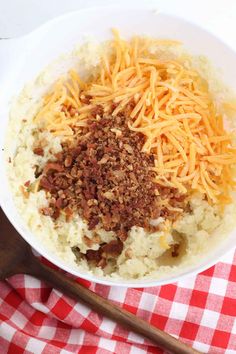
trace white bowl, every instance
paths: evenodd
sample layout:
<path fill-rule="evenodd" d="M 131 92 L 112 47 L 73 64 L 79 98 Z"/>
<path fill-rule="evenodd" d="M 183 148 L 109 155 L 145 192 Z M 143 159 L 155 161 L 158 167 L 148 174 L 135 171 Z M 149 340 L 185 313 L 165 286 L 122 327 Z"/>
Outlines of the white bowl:
<path fill-rule="evenodd" d="M 60 55 L 73 49 L 74 45 L 83 41 L 84 36 L 92 36 L 101 41 L 111 37 L 110 29 L 114 27 L 119 28 L 122 36 L 131 36 L 135 34 L 145 34 L 155 37 L 181 40 L 190 52 L 205 55 L 211 60 L 214 65 L 222 70 L 224 81 L 232 87 L 236 82 L 236 72 L 235 68 L 236 54 L 220 40 L 200 27 L 187 22 L 182 19 L 171 16 L 167 14 L 159 13 L 145 6 L 137 8 L 122 8 L 117 6 L 87 9 L 65 15 L 52 20 L 37 29 L 26 36 L 17 39 L 0 42 L 0 80 L 1 94 L 0 117 L 1 124 L 0 139 L 1 154 L 0 159 L 0 205 L 13 225 L 27 242 L 42 255 L 54 264 L 68 272 L 88 280 L 108 285 L 112 285 L 132 287 L 144 287 L 161 285 L 178 281 L 184 277 L 198 273 L 208 268 L 214 264 L 227 252 L 233 248 L 236 242 L 236 232 L 231 233 L 217 248 L 205 258 L 199 260 L 199 264 L 191 267 L 187 270 L 180 270 L 177 276 L 169 276 L 161 280 L 151 280 L 123 281 L 99 279 L 93 276 L 75 270 L 68 266 L 41 244 L 39 240 L 25 227 L 14 205 L 12 197 L 7 180 L 2 151 L 7 124 L 11 97 L 19 93 L 25 83 L 36 77 L 44 67 Z"/>

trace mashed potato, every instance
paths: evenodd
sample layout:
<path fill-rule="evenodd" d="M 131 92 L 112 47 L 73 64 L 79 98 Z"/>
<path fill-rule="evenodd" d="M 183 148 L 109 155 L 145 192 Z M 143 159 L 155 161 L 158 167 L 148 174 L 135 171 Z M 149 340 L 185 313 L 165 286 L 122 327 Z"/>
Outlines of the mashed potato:
<path fill-rule="evenodd" d="M 87 224 L 77 214 L 67 223 L 62 215 L 55 222 L 48 216 L 43 215 L 38 211 L 48 203 L 44 189 L 30 194 L 26 197 L 22 194 L 21 187 L 27 181 L 35 182 L 34 169 L 36 165 L 41 166 L 56 153 L 61 151 L 61 138 L 52 136 L 49 132 L 40 132 L 33 122 L 33 118 L 42 104 L 42 96 L 51 86 L 58 74 L 62 74 L 61 66 L 62 60 L 64 72 L 75 63 L 75 57 L 80 57 L 80 63 L 77 68 L 85 77 L 90 71 L 95 71 L 98 60 L 94 61 L 94 57 L 99 58 L 95 53 L 100 53 L 102 48 L 87 44 L 49 66 L 35 81 L 26 87 L 12 105 L 6 148 L 6 160 L 11 156 L 12 163 L 7 166 L 9 179 L 16 206 L 25 223 L 35 237 L 39 238 L 43 245 L 56 255 L 66 264 L 84 272 L 95 274 L 100 277 L 130 279 L 146 278 L 159 279 L 167 275 L 176 273 L 181 269 L 197 263 L 199 259 L 213 249 L 221 240 L 225 238 L 233 227 L 236 219 L 236 205 L 232 204 L 226 207 L 222 215 L 217 207 L 211 205 L 199 194 L 193 194 L 189 202 L 190 206 L 189 210 L 170 227 L 163 218 L 159 220 L 160 230 L 156 232 L 147 232 L 143 228 L 134 226 L 130 231 L 122 252 L 119 256 L 116 263 L 112 262 L 104 269 L 90 266 L 84 258 L 79 257 L 75 249 L 79 249 L 81 253 L 85 253 L 89 249 L 97 250 L 100 245 L 95 243 L 89 246 L 84 240 L 84 236 L 92 239 L 94 235 L 93 231 L 89 230 Z M 222 92 L 227 93 L 212 76 L 207 62 L 201 58 L 194 58 L 195 67 L 202 71 L 210 83 L 210 87 L 219 107 L 222 99 Z M 106 243 L 116 238 L 114 232 L 101 229 L 97 231 L 101 241 Z M 34 142 L 40 139 L 45 142 L 44 156 L 38 156 L 33 153 Z M 172 48 L 166 49 L 163 55 L 171 57 L 185 55 L 179 48 L 177 53 Z M 171 254 L 175 243 L 179 244 L 179 256 L 173 258 Z M 151 48 L 153 54 L 157 49 Z"/>

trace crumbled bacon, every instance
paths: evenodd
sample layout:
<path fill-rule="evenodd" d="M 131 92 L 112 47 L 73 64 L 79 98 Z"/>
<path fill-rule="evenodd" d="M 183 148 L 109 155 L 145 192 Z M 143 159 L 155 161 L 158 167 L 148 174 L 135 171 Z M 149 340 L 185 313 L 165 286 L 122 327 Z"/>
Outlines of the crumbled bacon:
<path fill-rule="evenodd" d="M 60 197 L 56 200 L 55 205 L 55 207 L 59 209 L 61 209 L 63 206 L 64 202 L 62 198 Z"/>
<path fill-rule="evenodd" d="M 34 154 L 41 156 L 44 156 L 44 151 L 42 147 L 37 147 L 33 149 Z"/>
<path fill-rule="evenodd" d="M 44 176 L 40 179 L 40 187 L 46 190 L 47 191 L 53 192 L 55 190 L 55 186 L 50 182 L 49 178 L 48 178 Z"/>
<path fill-rule="evenodd" d="M 96 118 L 98 116 L 103 116 L 104 110 L 102 106 L 101 105 L 97 105 L 96 107 L 92 109 L 91 113 L 92 117 Z"/>
<path fill-rule="evenodd" d="M 43 171 L 46 175 L 51 169 L 53 171 L 62 172 L 64 169 L 62 164 L 57 162 L 51 162 L 49 161 L 45 166 Z"/>
<path fill-rule="evenodd" d="M 104 244 L 102 244 L 98 250 L 87 250 L 85 256 L 88 261 L 90 261 L 94 262 L 99 266 L 103 268 L 107 263 L 107 260 L 111 258 L 117 258 L 121 253 L 123 249 L 123 244 L 118 238 L 117 240 L 113 240 L 108 243 Z"/>
<path fill-rule="evenodd" d="M 172 257 L 178 257 L 179 255 L 179 249 L 180 245 L 176 243 L 176 244 L 173 245 L 173 248 L 171 253 Z"/>
<path fill-rule="evenodd" d="M 117 256 L 122 253 L 123 248 L 123 244 L 119 239 L 117 240 L 113 240 L 103 246 L 102 247 L 102 251 L 107 254 L 115 256 Z"/>
<path fill-rule="evenodd" d="M 98 263 L 102 258 L 102 250 L 101 248 L 98 250 L 87 250 L 86 255 L 86 259 L 89 261 L 94 261 Z"/>
<path fill-rule="evenodd" d="M 55 155 L 55 161 L 48 161 L 45 166 L 40 181 L 40 187 L 50 192 L 49 202 L 51 207 L 54 211 L 52 217 L 57 217 L 63 208 L 69 221 L 73 213 L 77 213 L 87 221 L 90 231 L 100 227 L 106 230 L 115 232 L 118 239 L 100 247 L 98 251 L 88 250 L 86 256 L 87 260 L 94 260 L 97 264 L 103 259 L 102 254 L 119 255 L 122 251 L 124 242 L 132 226 L 139 226 L 152 231 L 154 227 L 150 225 L 150 220 L 157 219 L 160 215 L 169 218 L 176 216 L 176 212 L 170 210 L 166 207 L 161 207 L 161 201 L 168 199 L 171 207 L 183 208 L 185 197 L 179 194 L 176 189 L 163 187 L 154 182 L 156 174 L 151 170 L 154 165 L 154 156 L 141 152 L 144 141 L 143 135 L 131 131 L 127 125 L 127 118 L 121 114 L 115 117 L 111 116 L 92 118 L 83 129 L 83 133 L 77 143 L 72 145 L 64 144 L 62 152 Z M 98 106 L 97 111 L 94 110 L 94 115 L 104 114 L 102 108 Z"/>
<path fill-rule="evenodd" d="M 25 182 L 24 185 L 25 187 L 29 187 L 30 185 L 30 180 L 29 180 Z"/>

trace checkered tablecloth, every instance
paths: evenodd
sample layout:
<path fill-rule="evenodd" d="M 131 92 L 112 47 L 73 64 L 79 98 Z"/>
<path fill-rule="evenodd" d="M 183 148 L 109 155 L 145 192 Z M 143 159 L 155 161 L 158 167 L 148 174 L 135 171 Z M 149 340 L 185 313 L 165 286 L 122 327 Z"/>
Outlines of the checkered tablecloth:
<path fill-rule="evenodd" d="M 0 283 L 0 353 L 20 354 L 25 353 L 43 353 L 48 354 L 63 353 L 109 354 L 111 353 L 126 354 L 163 353 L 148 341 L 137 335 L 124 329 L 115 323 L 99 315 L 80 303 L 74 301 L 48 286 L 44 283 L 30 276 L 16 275 L 5 281 Z M 157 287 L 138 289 L 132 289 L 112 287 L 91 283 L 78 279 L 78 281 L 97 293 L 160 328 L 177 337 L 204 353 L 219 354 L 236 354 L 236 252 L 230 252 L 222 262 L 198 275 L 173 284 Z"/>

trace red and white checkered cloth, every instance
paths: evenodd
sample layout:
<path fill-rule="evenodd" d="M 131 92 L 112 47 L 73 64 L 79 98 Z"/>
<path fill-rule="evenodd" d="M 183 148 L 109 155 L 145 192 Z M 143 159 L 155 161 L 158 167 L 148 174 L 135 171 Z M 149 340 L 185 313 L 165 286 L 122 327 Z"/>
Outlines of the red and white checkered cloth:
<path fill-rule="evenodd" d="M 93 312 L 87 307 L 70 299 L 36 279 L 29 276 L 17 275 L 4 282 L 0 282 L 0 353 L 8 353 L 12 354 L 31 353 L 60 354 L 73 353 L 100 354 L 120 353 L 125 354 L 164 353 L 138 335 L 127 331 L 115 323 Z M 224 261 L 194 277 L 173 284 L 157 287 L 138 289 L 130 289 L 105 286 L 87 282 L 78 278 L 78 281 L 102 296 L 108 298 L 124 308 L 191 345 L 195 348 L 205 353 L 218 354 L 236 354 L 236 252 L 231 252 L 225 257 Z"/>

